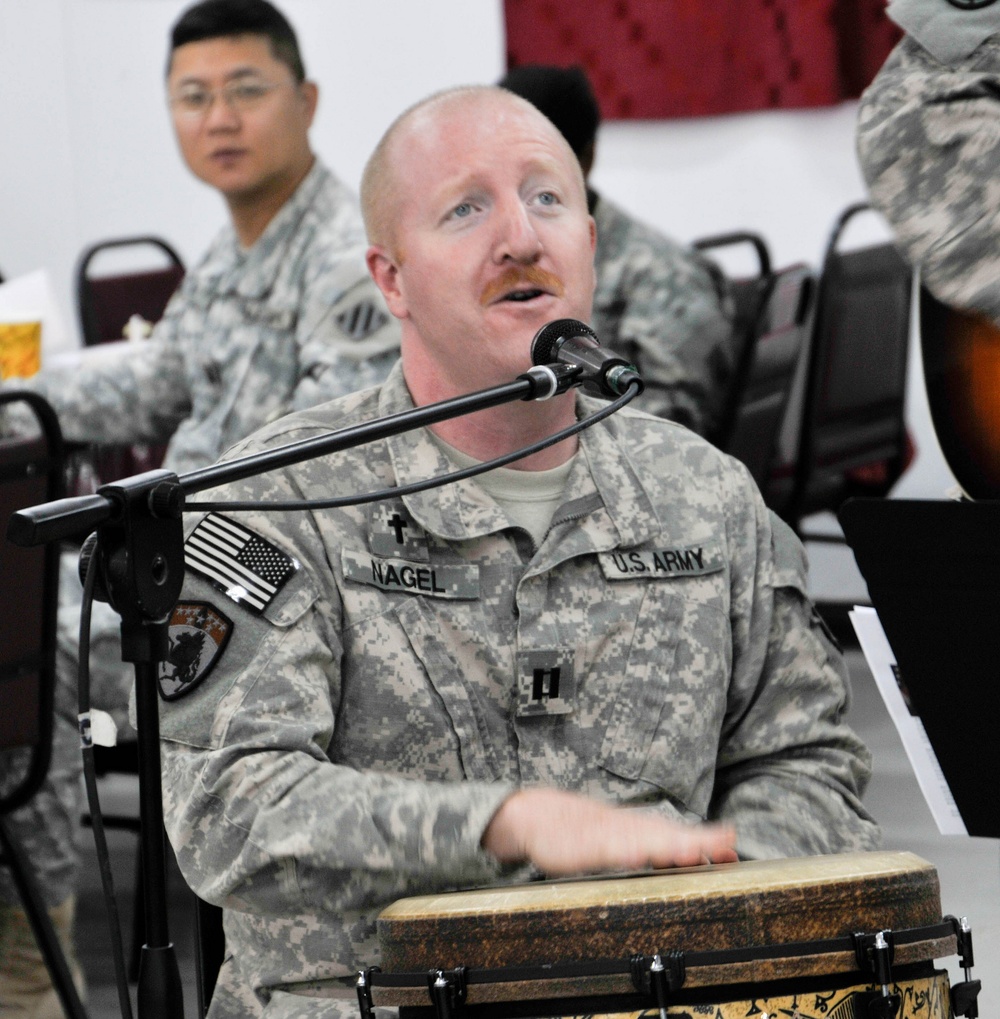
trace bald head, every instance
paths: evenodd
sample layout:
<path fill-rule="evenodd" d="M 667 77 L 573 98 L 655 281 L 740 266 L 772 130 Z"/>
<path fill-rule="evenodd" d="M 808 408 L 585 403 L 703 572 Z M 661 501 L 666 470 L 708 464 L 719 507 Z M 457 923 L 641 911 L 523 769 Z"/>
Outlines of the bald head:
<path fill-rule="evenodd" d="M 576 162 L 572 149 L 552 123 L 529 102 L 503 88 L 490 85 L 473 85 L 454 88 L 435 93 L 407 109 L 394 120 L 380 140 L 367 163 L 362 176 L 360 194 L 362 213 L 369 242 L 393 251 L 396 246 L 395 226 L 399 216 L 404 189 L 399 186 L 406 163 L 405 150 L 420 139 L 447 130 L 448 121 L 476 110 L 484 125 L 499 129 L 508 117 L 531 118 Z M 579 182 L 581 194 L 586 194 L 582 173 Z"/>

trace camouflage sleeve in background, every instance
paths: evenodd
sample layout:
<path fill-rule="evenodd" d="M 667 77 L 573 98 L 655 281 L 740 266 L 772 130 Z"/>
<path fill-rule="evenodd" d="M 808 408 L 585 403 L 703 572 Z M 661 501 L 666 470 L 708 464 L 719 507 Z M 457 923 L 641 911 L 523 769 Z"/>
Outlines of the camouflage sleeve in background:
<path fill-rule="evenodd" d="M 67 367 L 49 367 L 29 379 L 12 380 L 4 386 L 29 389 L 43 396 L 55 409 L 65 438 L 71 441 L 102 444 L 166 441 L 190 409 L 186 370 L 174 336 L 174 323 L 168 306 L 165 318 L 158 323 L 149 339 L 128 344 L 100 345 L 82 349 L 79 362 Z"/>
<path fill-rule="evenodd" d="M 1000 323 L 1000 276 L 997 253 L 1000 249 L 1000 35 L 994 35 L 952 66 L 939 61 L 910 37 L 903 38 L 861 100 L 857 126 L 858 154 L 873 204 L 887 216 L 906 259 L 921 268 L 924 283 L 946 304 L 981 311 Z M 1000 29 L 999 5 L 987 9 L 994 12 Z"/>
<path fill-rule="evenodd" d="M 637 365 L 647 388 L 633 405 L 638 409 L 681 423 L 702 435 L 710 434 L 719 416 L 726 382 L 733 368 L 733 310 L 723 275 L 710 261 L 635 220 L 601 196 L 593 210 L 599 238 L 595 261 L 597 280 L 592 321 L 601 342 Z"/>
<path fill-rule="evenodd" d="M 400 322 L 389 313 L 381 294 L 366 268 L 364 245 L 355 245 L 351 250 L 341 253 L 338 264 L 329 271 L 319 285 L 309 280 L 303 288 L 304 305 L 297 331 L 299 374 L 288 410 L 300 410 L 380 384 L 399 355 Z"/>

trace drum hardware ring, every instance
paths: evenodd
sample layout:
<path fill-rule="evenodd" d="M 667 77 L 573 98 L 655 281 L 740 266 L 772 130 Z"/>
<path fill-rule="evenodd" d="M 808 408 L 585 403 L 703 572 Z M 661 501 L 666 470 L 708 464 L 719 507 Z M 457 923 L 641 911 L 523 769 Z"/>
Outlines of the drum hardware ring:
<path fill-rule="evenodd" d="M 397 1005 L 380 997 L 392 989 L 424 989 L 424 1001 L 437 1012 L 434 1019 L 441 1019 L 442 1008 L 450 1019 L 459 1019 L 468 1005 L 467 993 L 476 997 L 479 985 L 514 984 L 582 977 L 602 977 L 617 974 L 625 978 L 635 991 L 650 1000 L 650 1005 L 659 1004 L 653 982 L 653 955 L 635 955 L 624 957 L 493 966 L 466 965 L 450 971 L 437 966 L 433 969 L 389 971 L 377 966 L 363 972 L 358 982 L 361 1019 L 374 1019 L 376 1005 Z M 818 954 L 849 953 L 859 972 L 870 974 L 876 987 L 865 997 L 865 1006 L 857 1015 L 872 1019 L 892 1016 L 877 985 L 890 983 L 893 974 L 886 972 L 881 980 L 875 979 L 875 941 L 880 933 L 886 946 L 879 951 L 886 963 L 894 965 L 911 946 L 925 944 L 953 955 L 961 922 L 949 917 L 927 926 L 867 933 L 862 932 L 825 939 L 733 948 L 658 953 L 664 971 L 655 979 L 665 982 L 671 1005 L 685 994 L 694 974 L 694 987 L 702 986 L 697 978 L 701 969 L 773 958 L 790 959 Z M 434 985 L 440 976 L 443 982 L 439 988 L 440 1003 L 434 996 Z M 967 994 L 974 998 L 979 981 Z M 954 1010 L 955 1015 L 967 1015 L 964 1011 Z M 441 993 L 454 984 L 448 995 Z"/>
<path fill-rule="evenodd" d="M 432 1003 L 435 1007 L 438 1019 L 453 1019 L 458 1008 L 465 1003 L 467 994 L 467 967 L 461 966 L 450 970 L 432 969 L 426 975 Z"/>
<path fill-rule="evenodd" d="M 974 962 L 972 931 L 967 917 L 957 918 L 951 914 L 943 918 L 952 924 L 957 940 L 957 951 L 960 966 L 964 969 L 965 981 L 951 987 L 952 1012 L 957 1016 L 963 1016 L 967 1019 L 978 1019 L 978 995 L 981 989 L 981 980 L 972 979 L 971 972 Z"/>

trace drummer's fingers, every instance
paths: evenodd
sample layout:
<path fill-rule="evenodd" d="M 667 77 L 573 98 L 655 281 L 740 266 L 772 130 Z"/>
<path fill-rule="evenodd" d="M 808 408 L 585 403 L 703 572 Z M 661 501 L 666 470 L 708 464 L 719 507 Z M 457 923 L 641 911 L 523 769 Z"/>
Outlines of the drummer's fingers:
<path fill-rule="evenodd" d="M 713 825 L 691 825 L 661 818 L 655 815 L 629 812 L 618 814 L 615 824 L 604 831 L 596 848 L 600 856 L 599 865 L 608 869 L 629 869 L 662 868 L 699 865 L 705 863 L 733 862 L 738 859 L 735 849 L 735 832 L 729 827 Z"/>
<path fill-rule="evenodd" d="M 649 865 L 659 868 L 677 866 L 693 866 L 709 863 L 735 862 L 738 858 L 735 848 L 735 832 L 731 827 L 715 825 L 688 825 L 669 821 L 670 829 L 668 837 L 663 837 L 656 852 L 652 854 Z"/>

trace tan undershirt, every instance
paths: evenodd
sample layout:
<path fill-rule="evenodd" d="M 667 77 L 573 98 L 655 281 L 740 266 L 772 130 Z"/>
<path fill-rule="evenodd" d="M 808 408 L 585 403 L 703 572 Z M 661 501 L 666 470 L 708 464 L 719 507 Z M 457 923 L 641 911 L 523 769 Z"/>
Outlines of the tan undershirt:
<path fill-rule="evenodd" d="M 514 524 L 526 530 L 531 535 L 537 549 L 543 540 L 555 511 L 560 504 L 565 484 L 575 459 L 575 455 L 555 468 L 540 471 L 520 470 L 505 467 L 497 468 L 479 475 L 474 479 L 501 507 Z M 456 449 L 436 436 L 432 437 L 445 455 L 461 470 L 481 462 Z"/>

